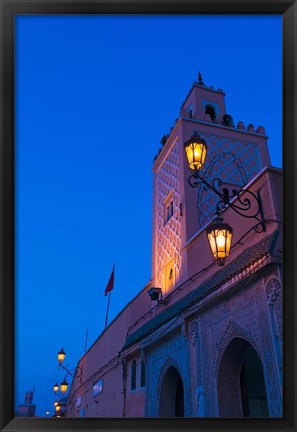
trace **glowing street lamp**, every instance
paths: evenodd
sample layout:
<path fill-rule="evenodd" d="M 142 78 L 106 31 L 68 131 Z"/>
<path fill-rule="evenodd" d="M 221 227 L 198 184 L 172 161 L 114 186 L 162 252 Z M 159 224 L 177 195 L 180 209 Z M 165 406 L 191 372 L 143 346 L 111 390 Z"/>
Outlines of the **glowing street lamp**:
<path fill-rule="evenodd" d="M 206 141 L 197 134 L 194 134 L 189 140 L 184 143 L 184 147 L 186 154 L 189 167 L 191 171 L 196 172 L 203 168 L 206 156 L 207 150 L 207 146 Z"/>
<path fill-rule="evenodd" d="M 66 354 L 63 349 L 62 347 L 61 349 L 58 353 L 58 360 L 60 365 L 61 365 L 65 358 Z"/>
<path fill-rule="evenodd" d="M 66 380 L 66 377 L 65 377 L 63 382 L 61 383 L 60 388 L 61 392 L 64 394 L 67 392 L 68 384 Z"/>
<path fill-rule="evenodd" d="M 225 261 L 228 257 L 230 253 L 231 243 L 232 242 L 233 230 L 231 226 L 224 222 L 222 217 L 217 216 L 213 223 L 208 227 L 206 231 L 212 254 L 219 266 L 224 265 Z"/>
<path fill-rule="evenodd" d="M 57 398 L 54 403 L 56 412 L 54 413 L 64 416 L 65 413 L 63 407 L 64 406 L 61 402 L 62 399 L 65 398 L 68 387 L 67 376 L 71 376 L 74 379 L 81 377 L 82 373 L 82 369 L 78 366 L 74 369 L 70 369 L 62 363 L 65 361 L 66 354 L 63 348 L 61 348 L 57 355 L 58 360 L 57 369 L 61 371 L 61 369 L 65 371 L 64 379 L 60 386 L 56 383 L 54 386 L 54 392 Z M 54 415 L 55 417 L 58 415 Z"/>

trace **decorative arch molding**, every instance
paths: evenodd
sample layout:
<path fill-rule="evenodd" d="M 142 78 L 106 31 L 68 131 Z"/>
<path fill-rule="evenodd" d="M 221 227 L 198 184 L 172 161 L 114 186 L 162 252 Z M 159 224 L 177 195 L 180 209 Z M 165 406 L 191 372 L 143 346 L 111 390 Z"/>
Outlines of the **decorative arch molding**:
<path fill-rule="evenodd" d="M 257 344 L 252 334 L 250 329 L 246 329 L 236 322 L 231 319 L 226 329 L 222 336 L 221 340 L 216 344 L 212 371 L 213 369 L 213 373 L 217 375 L 222 357 L 229 343 L 236 337 L 247 340 L 256 350 L 261 359 L 260 353 L 257 347 Z"/>
<path fill-rule="evenodd" d="M 158 417 L 186 416 L 189 415 L 188 408 L 190 406 L 189 393 L 184 391 L 188 387 L 183 373 L 182 374 L 183 365 L 179 365 L 178 362 L 171 357 L 168 357 L 160 370 L 156 390 L 154 397 L 155 401 L 154 406 L 154 415 Z M 182 414 L 177 415 L 176 398 L 178 394 L 182 398 L 180 401 L 182 405 Z"/>
<path fill-rule="evenodd" d="M 178 372 L 183 382 L 184 382 L 184 380 L 183 375 L 177 362 L 171 357 L 168 357 L 166 361 L 162 367 L 160 371 L 159 378 L 157 386 L 157 393 L 156 391 L 157 396 L 156 400 L 158 404 L 159 403 L 162 387 L 162 386 L 164 379 L 165 376 L 167 372 L 170 367 L 174 367 Z"/>

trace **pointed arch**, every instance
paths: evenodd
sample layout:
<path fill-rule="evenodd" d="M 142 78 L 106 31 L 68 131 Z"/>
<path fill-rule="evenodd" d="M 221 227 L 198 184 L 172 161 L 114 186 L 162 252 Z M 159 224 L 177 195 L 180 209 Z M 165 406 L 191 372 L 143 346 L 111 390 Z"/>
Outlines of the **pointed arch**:
<path fill-rule="evenodd" d="M 259 352 L 257 348 L 257 344 L 250 330 L 243 327 L 239 324 L 232 320 L 230 320 L 221 338 L 220 342 L 217 343 L 215 348 L 213 364 L 212 369 L 214 374 L 217 376 L 219 365 L 223 354 L 227 346 L 231 341 L 235 337 L 241 338 L 247 340 L 250 344 L 254 346 L 260 357 Z"/>
<path fill-rule="evenodd" d="M 218 405 L 219 417 L 269 417 L 268 410 L 266 388 L 264 377 L 262 362 L 254 346 L 245 339 L 238 337 L 234 337 L 228 344 L 223 353 L 219 366 L 217 383 Z"/>

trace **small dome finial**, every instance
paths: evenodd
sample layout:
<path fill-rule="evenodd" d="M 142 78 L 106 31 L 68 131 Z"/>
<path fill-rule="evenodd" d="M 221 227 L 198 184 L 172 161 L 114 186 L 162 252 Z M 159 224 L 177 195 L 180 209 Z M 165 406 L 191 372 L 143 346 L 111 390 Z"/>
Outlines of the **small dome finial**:
<path fill-rule="evenodd" d="M 202 86 L 203 84 L 204 86 L 204 84 L 201 73 L 199 70 L 198 77 L 198 84 Z"/>

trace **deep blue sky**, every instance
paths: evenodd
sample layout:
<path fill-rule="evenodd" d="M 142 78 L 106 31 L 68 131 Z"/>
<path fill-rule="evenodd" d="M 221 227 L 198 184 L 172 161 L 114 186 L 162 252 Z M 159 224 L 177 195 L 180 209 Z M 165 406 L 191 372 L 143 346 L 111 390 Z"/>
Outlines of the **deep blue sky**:
<path fill-rule="evenodd" d="M 34 386 L 38 415 L 44 416 L 47 408 L 53 413 L 53 383 L 63 381 L 64 375 L 56 370 L 58 350 L 63 346 L 67 354 L 67 365 L 74 367 L 84 352 L 86 329 L 89 329 L 88 348 L 104 328 L 107 300 L 104 291 L 115 260 L 115 287 L 111 297 L 110 320 L 141 290 L 151 277 L 152 162 L 162 137 L 173 125 L 185 96 L 201 70 L 205 84 L 225 90 L 227 111 L 237 121 L 264 126 L 268 135 L 272 164 L 280 168 L 282 143 L 281 104 L 281 16 L 275 16 L 73 16 L 16 16 L 16 340 L 16 403 L 23 401 L 25 391 Z"/>

